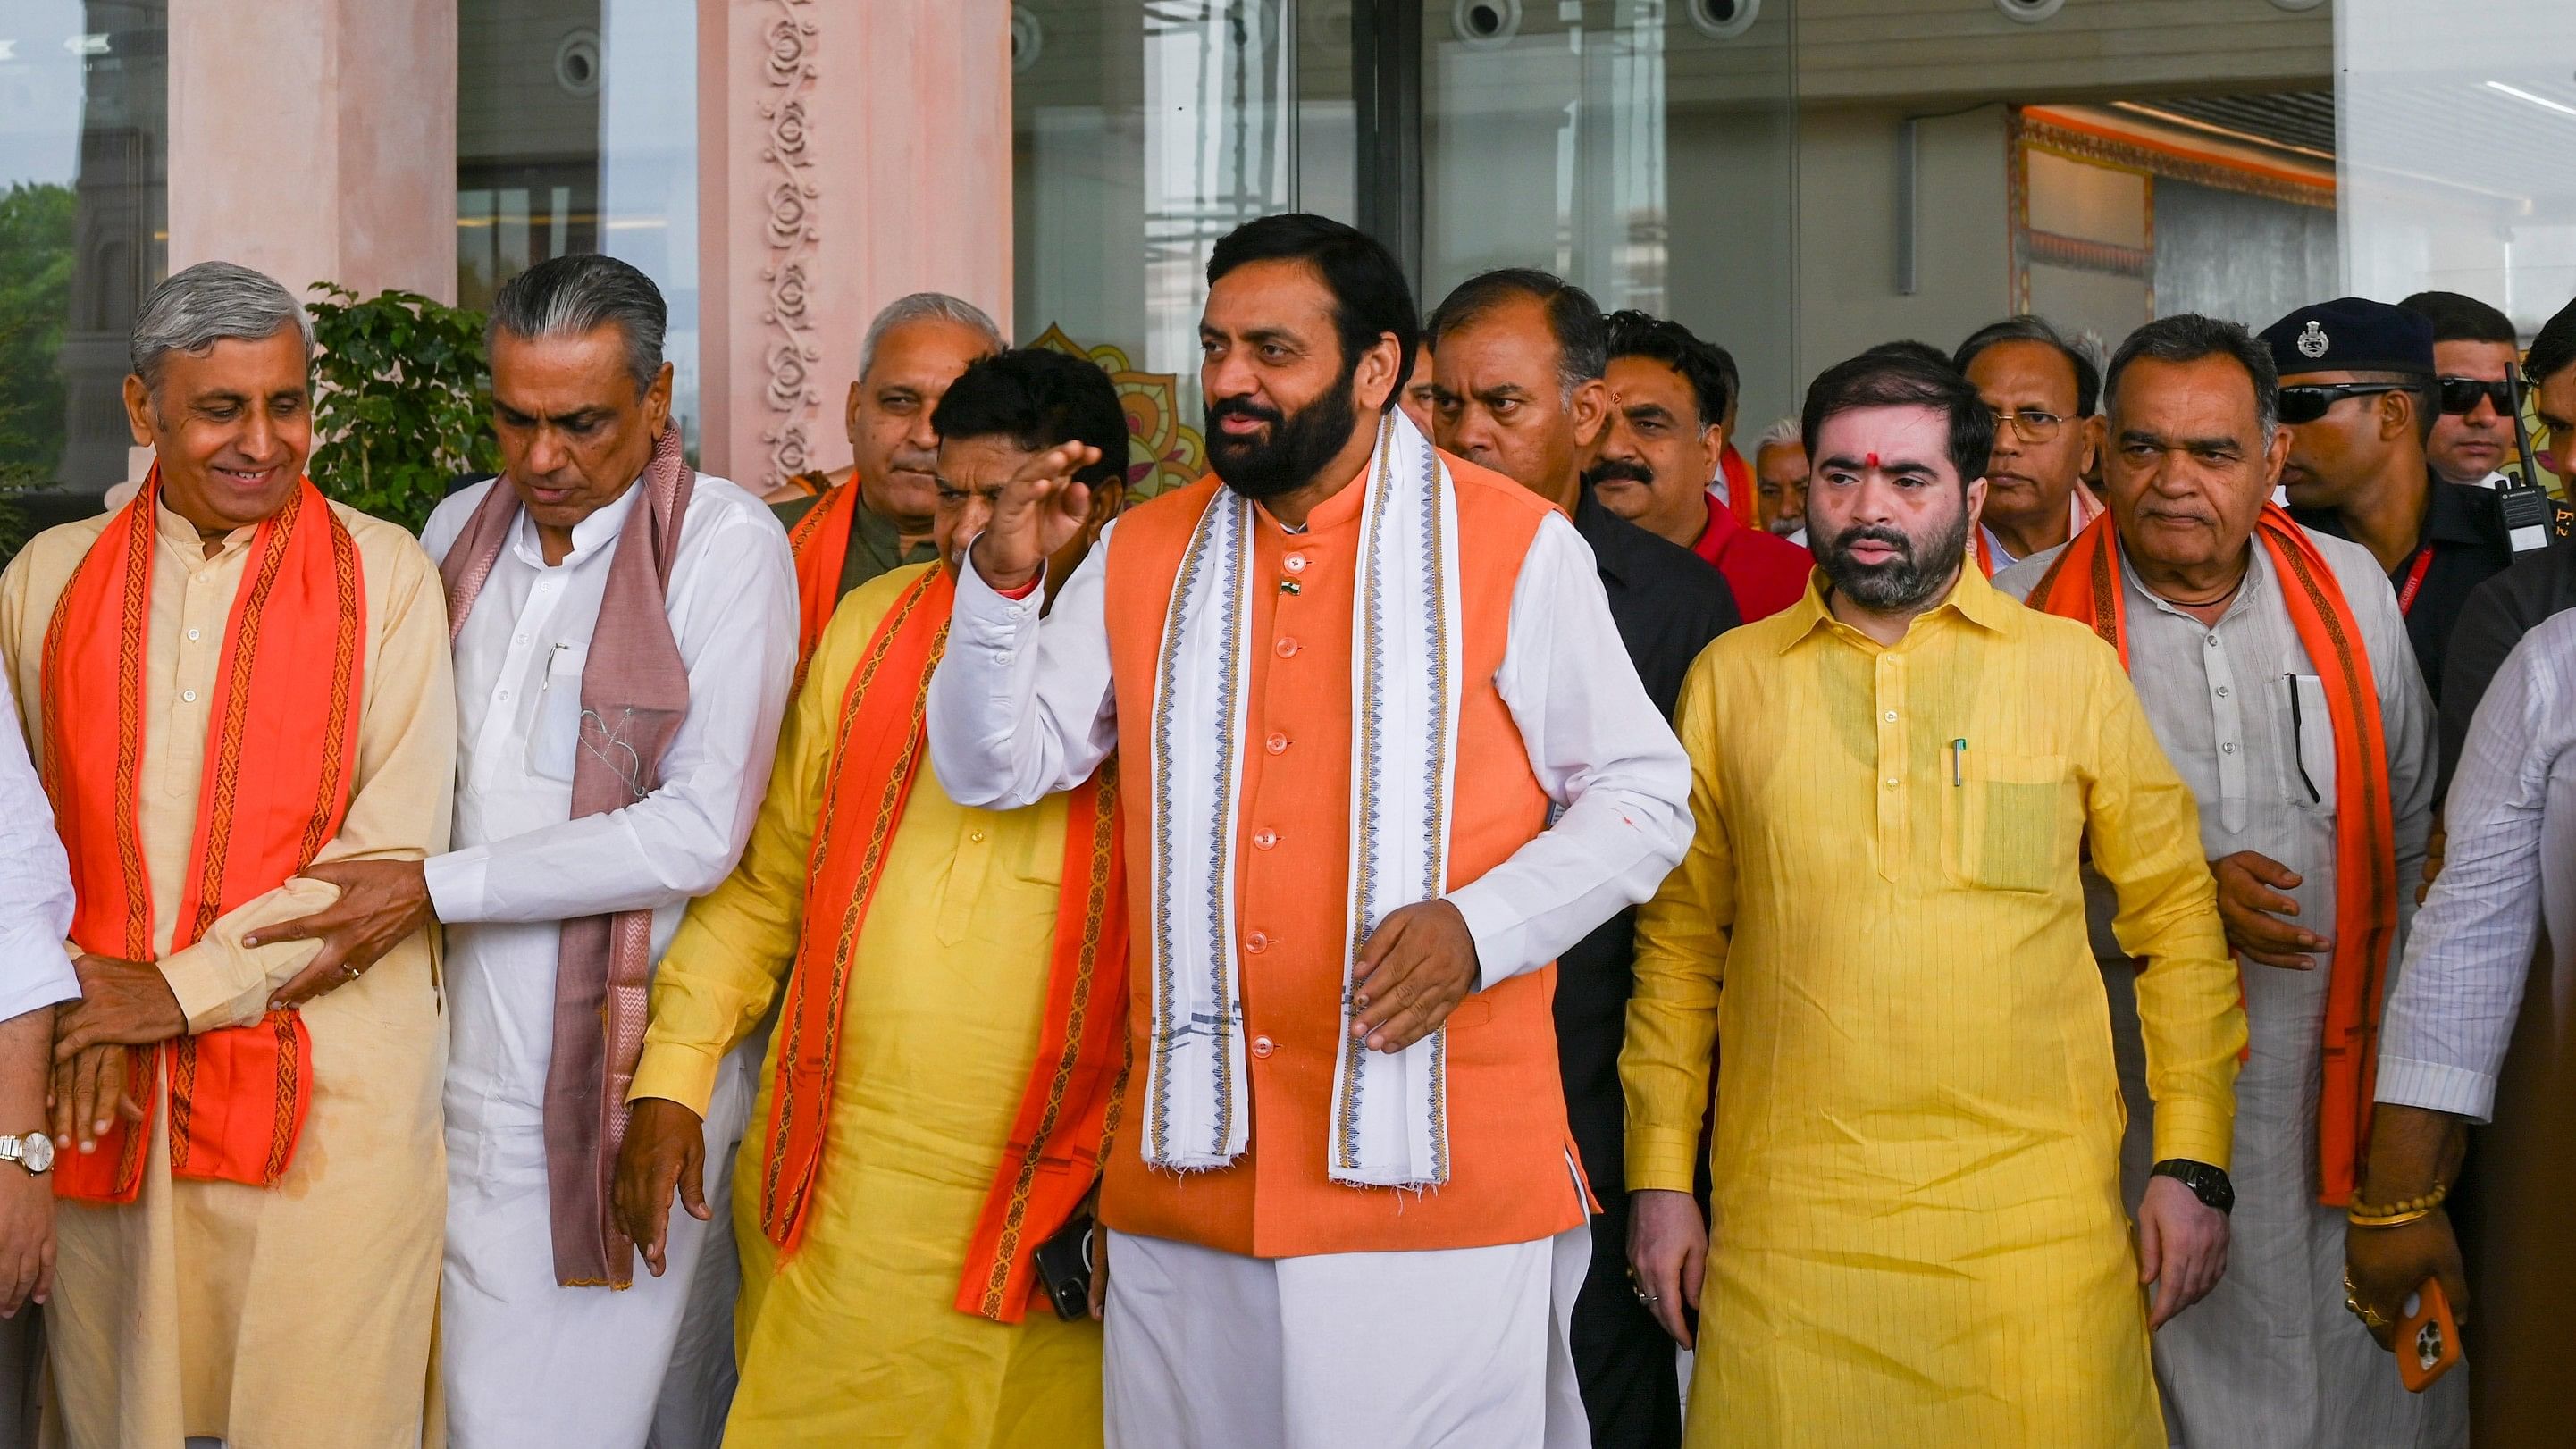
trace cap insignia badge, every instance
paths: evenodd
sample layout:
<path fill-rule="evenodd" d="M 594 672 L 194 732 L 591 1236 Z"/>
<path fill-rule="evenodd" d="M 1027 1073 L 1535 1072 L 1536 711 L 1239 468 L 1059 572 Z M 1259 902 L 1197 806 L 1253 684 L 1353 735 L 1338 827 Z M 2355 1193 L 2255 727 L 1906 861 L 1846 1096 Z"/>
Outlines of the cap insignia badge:
<path fill-rule="evenodd" d="M 2305 357 L 2314 360 L 2323 357 L 2329 348 L 2329 341 L 2318 320 L 2310 320 L 2303 331 L 2295 340 L 2296 349 Z"/>

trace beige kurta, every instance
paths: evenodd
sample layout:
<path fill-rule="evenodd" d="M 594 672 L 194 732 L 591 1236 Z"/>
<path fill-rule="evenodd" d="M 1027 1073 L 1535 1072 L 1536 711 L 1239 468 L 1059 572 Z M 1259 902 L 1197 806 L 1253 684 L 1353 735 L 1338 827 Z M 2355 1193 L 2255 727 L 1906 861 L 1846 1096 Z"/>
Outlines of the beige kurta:
<path fill-rule="evenodd" d="M 445 1042 L 428 935 L 405 940 L 354 983 L 306 1004 L 315 1073 L 306 1122 L 286 1176 L 276 1188 L 171 1179 L 162 1108 L 138 1200 L 118 1207 L 64 1205 L 58 1216 L 57 1288 L 46 1313 L 56 1394 L 47 1439 L 88 1449 L 178 1445 L 184 1435 L 219 1436 L 244 1449 L 418 1445 L 429 1370 L 445 1184 L 438 1101 Z M 169 952 L 197 808 L 210 710 L 227 621 L 255 530 L 236 530 L 209 560 L 192 526 L 163 510 L 152 584 L 141 821 L 163 969 L 194 1032 L 248 1023 L 319 948 L 307 942 L 243 949 L 244 934 L 328 905 L 335 892 L 318 882 L 288 883 L 226 914 L 191 948 Z M 419 858 L 447 847 L 455 722 L 443 598 L 435 570 L 407 532 L 335 504 L 362 557 L 368 626 L 358 767 L 345 823 L 318 859 Z M 113 514 L 52 529 L 32 541 L 0 579 L 0 641 L 32 744 L 41 752 L 40 652 L 54 603 Z"/>

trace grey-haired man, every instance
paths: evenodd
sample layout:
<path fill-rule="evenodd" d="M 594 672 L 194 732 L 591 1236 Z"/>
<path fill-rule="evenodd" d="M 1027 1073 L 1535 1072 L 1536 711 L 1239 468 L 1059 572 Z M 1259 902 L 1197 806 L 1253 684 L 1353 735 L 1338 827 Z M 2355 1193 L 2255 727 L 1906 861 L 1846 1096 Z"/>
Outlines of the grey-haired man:
<path fill-rule="evenodd" d="M 423 536 L 444 575 L 459 688 L 454 850 L 423 863 L 335 870 L 343 900 L 293 929 L 325 936 L 324 960 L 362 961 L 374 937 L 433 916 L 446 925 L 446 999 L 453 1037 L 444 1092 L 449 1185 L 439 1325 L 448 1435 L 454 1446 L 712 1444 L 729 1392 L 734 1259 L 720 1195 L 634 1273 L 635 1248 L 611 1226 L 606 1195 L 643 1028 L 644 990 L 687 902 L 725 879 L 746 841 L 768 774 L 796 648 L 795 601 L 784 533 L 750 493 L 688 468 L 670 412 L 671 367 L 661 359 L 664 301 L 643 273 L 603 256 L 545 261 L 504 285 L 494 302 L 489 340 L 503 475 L 448 498 Z M 722 1062 L 706 1133 L 718 1185 L 749 1110 L 753 1054 Z"/>
<path fill-rule="evenodd" d="M 853 462 L 846 470 L 801 472 L 765 495 L 789 533 L 797 563 L 801 613 L 800 656 L 810 652 L 841 596 L 882 573 L 935 558 L 931 535 L 936 502 L 937 435 L 930 422 L 941 397 L 969 364 L 1004 348 L 997 326 L 979 307 L 946 293 L 920 292 L 899 298 L 876 313 L 863 340 L 859 373 L 849 389 L 845 417 Z"/>
<path fill-rule="evenodd" d="M 332 862 L 417 860 L 446 848 L 456 723 L 437 575 L 406 531 L 325 500 L 302 473 L 312 443 L 307 322 L 293 295 L 256 271 L 210 261 L 171 276 L 138 309 L 124 398 L 134 439 L 155 449 L 154 475 L 127 506 L 38 535 L 0 578 L 0 648 L 65 841 L 79 905 L 70 927 L 82 997 L 55 1018 L 55 1177 L 71 1205 L 56 1217 L 58 1290 L 46 1310 L 57 1423 L 73 1445 L 177 1445 L 189 1434 L 286 1449 L 419 1444 L 443 1228 L 438 1089 L 446 1044 L 427 934 L 416 925 L 391 933 L 361 973 L 314 974 L 309 943 L 262 944 L 261 929 L 329 903 Z"/>

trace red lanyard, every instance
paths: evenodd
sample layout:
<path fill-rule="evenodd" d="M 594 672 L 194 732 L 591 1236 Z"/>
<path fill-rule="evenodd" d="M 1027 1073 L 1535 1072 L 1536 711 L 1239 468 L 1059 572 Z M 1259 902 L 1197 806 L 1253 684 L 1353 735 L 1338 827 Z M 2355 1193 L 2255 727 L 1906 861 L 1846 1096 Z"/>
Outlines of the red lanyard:
<path fill-rule="evenodd" d="M 2433 559 L 2434 547 L 2428 540 L 2417 552 L 2403 582 L 2398 588 L 2398 601 L 2402 615 L 2410 615 Z"/>

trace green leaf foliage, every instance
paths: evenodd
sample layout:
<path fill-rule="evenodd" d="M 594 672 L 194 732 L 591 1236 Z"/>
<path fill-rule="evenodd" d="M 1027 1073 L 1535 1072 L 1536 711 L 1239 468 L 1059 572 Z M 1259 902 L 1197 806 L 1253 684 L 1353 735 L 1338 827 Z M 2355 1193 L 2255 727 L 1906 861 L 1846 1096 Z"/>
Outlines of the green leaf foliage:
<path fill-rule="evenodd" d="M 316 444 L 308 472 L 325 495 L 418 531 L 458 475 L 498 472 L 500 453 L 490 427 L 490 375 L 483 347 L 484 315 L 474 310 L 449 307 L 418 294 L 393 289 L 365 299 L 334 283 L 316 283 L 320 298 L 308 305 L 316 331 L 315 400 Z"/>
<path fill-rule="evenodd" d="M 22 487 L 50 481 L 60 460 L 66 395 L 56 361 L 68 319 L 74 262 L 75 198 L 71 187 L 20 183 L 0 192 L 0 470 Z"/>

